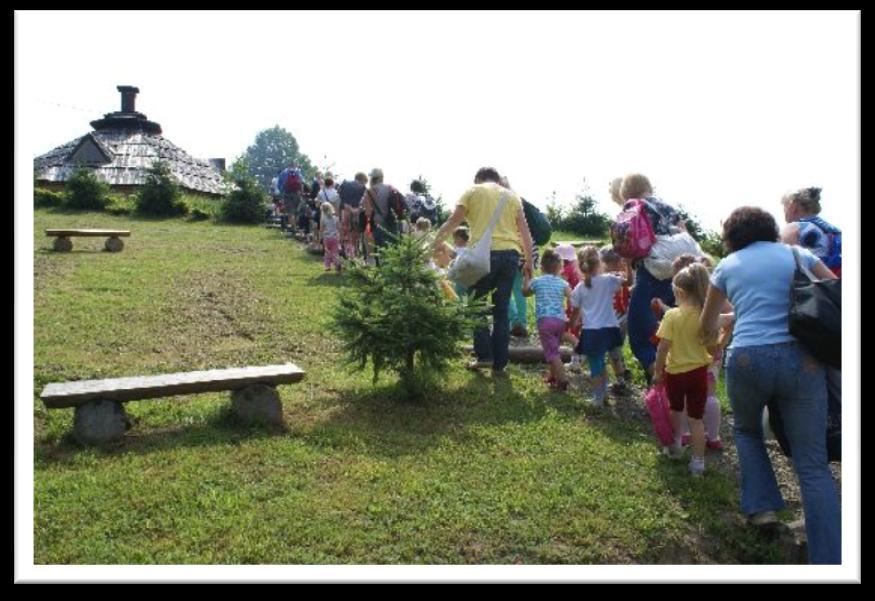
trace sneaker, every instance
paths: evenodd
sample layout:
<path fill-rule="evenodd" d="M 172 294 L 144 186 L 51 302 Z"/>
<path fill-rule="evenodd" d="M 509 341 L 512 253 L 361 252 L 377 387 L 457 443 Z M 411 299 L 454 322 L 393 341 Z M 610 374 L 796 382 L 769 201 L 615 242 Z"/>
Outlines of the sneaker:
<path fill-rule="evenodd" d="M 470 362 L 466 365 L 466 369 L 471 370 L 477 370 L 481 369 L 490 368 L 494 365 L 492 361 L 483 361 L 475 360 Z"/>
<path fill-rule="evenodd" d="M 520 324 L 515 324 L 511 330 L 511 334 L 516 337 L 527 338 L 529 335 L 527 331 L 526 327 Z"/>
<path fill-rule="evenodd" d="M 774 511 L 770 510 L 750 515 L 747 522 L 751 525 L 760 527 L 773 525 L 778 523 L 777 517 Z"/>
<path fill-rule="evenodd" d="M 550 383 L 550 388 L 553 390 L 563 392 L 567 391 L 569 385 L 569 381 L 563 381 L 555 380 Z"/>
<path fill-rule="evenodd" d="M 683 434 L 681 438 L 681 445 L 685 447 L 690 445 L 691 443 L 691 435 L 689 434 Z"/>
<path fill-rule="evenodd" d="M 668 449 L 667 454 L 669 458 L 677 460 L 678 459 L 682 459 L 684 456 L 684 449 L 682 446 L 673 444 L 663 448 Z"/>
<path fill-rule="evenodd" d="M 689 469 L 692 477 L 697 478 L 701 478 L 704 476 L 705 468 L 705 464 L 704 459 L 697 459 L 694 456 L 689 465 Z"/>
<path fill-rule="evenodd" d="M 716 450 L 718 451 L 723 450 L 724 446 L 720 439 L 714 440 L 706 440 L 706 447 L 709 449 Z"/>

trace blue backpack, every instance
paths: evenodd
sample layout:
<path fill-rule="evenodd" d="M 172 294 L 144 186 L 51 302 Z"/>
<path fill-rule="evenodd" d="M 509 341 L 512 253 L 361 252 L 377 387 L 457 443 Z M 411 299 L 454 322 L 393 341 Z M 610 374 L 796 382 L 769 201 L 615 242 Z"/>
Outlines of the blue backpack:
<path fill-rule="evenodd" d="M 841 241 L 842 235 L 839 229 L 816 216 L 805 218 L 798 220 L 804 222 L 811 223 L 820 229 L 827 235 L 829 242 L 829 249 L 827 257 L 823 258 L 823 263 L 831 270 L 841 269 Z"/>

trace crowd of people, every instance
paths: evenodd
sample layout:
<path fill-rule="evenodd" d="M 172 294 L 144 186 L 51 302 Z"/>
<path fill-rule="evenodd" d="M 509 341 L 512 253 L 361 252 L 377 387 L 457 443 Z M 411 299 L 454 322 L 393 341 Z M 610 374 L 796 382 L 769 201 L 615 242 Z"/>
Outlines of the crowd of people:
<path fill-rule="evenodd" d="M 426 239 L 433 254 L 432 266 L 442 273 L 485 235 L 491 233 L 489 272 L 469 287 L 457 281 L 448 286 L 448 298 L 491 296 L 490 316 L 473 333 L 475 358 L 468 366 L 472 370 L 490 370 L 494 377 L 506 377 L 511 335 L 528 336 L 527 297 L 535 296 L 534 321 L 548 368 L 544 383 L 557 392 L 569 390 L 568 370 L 589 366 L 593 405 L 603 406 L 609 390 L 608 362 L 614 373 L 613 392 L 626 391 L 631 375 L 622 357 L 626 337 L 649 387 L 663 387 L 669 403 L 673 442 L 663 449 L 668 458 L 683 458 L 691 447 L 689 471 L 696 479 L 704 475 L 706 449 L 722 450 L 716 386 L 721 366 L 725 368 L 727 392 L 734 416 L 734 437 L 741 468 L 741 509 L 753 525 L 775 524 L 775 512 L 784 506 L 763 438 L 763 411 L 768 401 L 780 408 L 801 490 L 811 563 L 841 563 L 841 513 L 838 494 L 830 472 L 825 443 L 828 395 L 840 395 L 840 371 L 823 367 L 790 333 L 788 325 L 789 290 L 797 269 L 792 246 L 806 269 L 821 280 L 841 277 L 841 231 L 820 217 L 820 188 L 808 188 L 788 194 L 782 199 L 786 224 L 781 230 L 770 213 L 755 207 L 739 207 L 724 220 L 722 236 L 728 255 L 718 262 L 705 254 L 686 232 L 686 223 L 674 206 L 655 195 L 647 177 L 636 173 L 611 181 L 609 192 L 622 211 L 617 224 L 630 217 L 609 246 L 575 248 L 566 243 L 540 252 L 534 245 L 521 198 L 495 169 L 487 167 L 476 172 L 473 185 L 462 194 L 448 219 L 433 233 L 435 203 L 418 180 L 405 196 L 386 183 L 379 168 L 342 182 L 336 190 L 331 176 L 298 189 L 296 183 L 277 189 L 282 214 L 299 216 L 291 227 L 305 231 L 324 247 L 325 269 L 341 269 L 340 256 L 354 258 L 390 243 L 393 234 L 409 233 Z M 652 244 L 642 252 L 630 251 L 617 236 L 641 234 L 642 225 Z M 571 362 L 562 363 L 561 343 L 572 346 Z"/>

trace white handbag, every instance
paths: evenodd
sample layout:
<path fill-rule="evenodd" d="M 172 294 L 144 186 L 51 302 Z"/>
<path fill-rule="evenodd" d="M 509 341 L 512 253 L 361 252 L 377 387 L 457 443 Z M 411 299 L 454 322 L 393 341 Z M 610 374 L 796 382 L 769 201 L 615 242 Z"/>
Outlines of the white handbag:
<path fill-rule="evenodd" d="M 473 286 L 491 271 L 491 246 L 493 232 L 507 200 L 506 194 L 502 193 L 498 204 L 485 231 L 479 240 L 462 254 L 451 266 L 448 275 L 449 279 L 458 282 L 467 287 Z"/>
<path fill-rule="evenodd" d="M 705 256 L 699 245 L 689 233 L 683 232 L 671 235 L 656 235 L 656 241 L 651 248 L 649 255 L 644 260 L 644 267 L 658 280 L 669 280 L 673 277 L 672 263 L 680 254 L 688 253 L 698 257 Z"/>

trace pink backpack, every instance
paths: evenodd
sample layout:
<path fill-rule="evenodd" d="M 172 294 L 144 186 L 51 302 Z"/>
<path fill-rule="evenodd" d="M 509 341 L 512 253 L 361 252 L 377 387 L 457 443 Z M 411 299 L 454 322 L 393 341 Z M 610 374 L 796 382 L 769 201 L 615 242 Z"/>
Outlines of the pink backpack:
<path fill-rule="evenodd" d="M 614 250 L 621 256 L 628 259 L 633 259 L 647 257 L 656 239 L 650 220 L 646 214 L 643 201 L 639 199 L 630 199 L 625 204 L 622 211 L 611 227 L 611 234 Z"/>
<path fill-rule="evenodd" d="M 670 418 L 670 407 L 668 398 L 663 385 L 649 389 L 645 397 L 645 403 L 651 418 L 656 436 L 663 446 L 672 445 L 674 438 Z"/>

